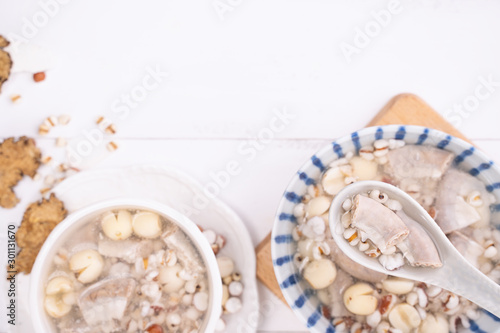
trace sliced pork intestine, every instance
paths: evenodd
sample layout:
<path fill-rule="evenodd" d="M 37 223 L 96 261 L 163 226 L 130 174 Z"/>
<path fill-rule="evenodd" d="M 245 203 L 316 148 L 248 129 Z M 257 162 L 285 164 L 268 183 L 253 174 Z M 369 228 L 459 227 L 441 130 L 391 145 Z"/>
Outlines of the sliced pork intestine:
<path fill-rule="evenodd" d="M 442 265 L 439 254 L 434 243 L 423 227 L 417 222 L 408 216 L 401 210 L 396 213 L 403 221 L 410 231 L 409 236 L 396 246 L 400 249 L 404 256 L 412 266 L 435 267 L 441 267 Z"/>
<path fill-rule="evenodd" d="M 130 264 L 134 263 L 139 258 L 147 258 L 154 250 L 152 242 L 148 240 L 129 239 L 123 240 L 111 240 L 107 238 L 99 239 L 98 246 L 98 252 L 102 255 L 108 257 L 112 257 L 116 258 L 121 259 Z"/>
<path fill-rule="evenodd" d="M 185 276 L 182 277 L 189 280 L 189 277 L 196 278 L 206 271 L 204 265 L 199 255 L 196 251 L 191 242 L 179 227 L 171 223 L 168 223 L 161 237 L 169 249 L 176 251 L 177 259 L 180 262 L 184 269 Z"/>
<path fill-rule="evenodd" d="M 408 236 L 409 230 L 401 219 L 391 210 L 382 204 L 370 198 L 357 194 L 353 201 L 352 219 L 351 226 L 359 231 L 369 239 L 383 252 L 388 248 L 399 243 Z"/>
<path fill-rule="evenodd" d="M 133 278 L 111 278 L 104 279 L 90 286 L 82 291 L 78 298 L 78 305 L 83 316 L 87 324 L 92 327 L 97 325 L 105 332 L 113 331 L 117 329 L 115 319 L 120 320 L 123 318 L 125 310 L 136 287 L 137 283 Z"/>
<path fill-rule="evenodd" d="M 387 154 L 388 162 L 384 167 L 384 172 L 394 185 L 411 194 L 414 199 L 422 205 L 425 209 L 429 209 L 436 198 L 436 191 L 439 180 L 449 167 L 453 158 L 453 154 L 433 147 L 409 145 L 398 149 L 392 150 Z M 416 186 L 418 193 L 413 193 Z"/>
<path fill-rule="evenodd" d="M 454 157 L 453 153 L 433 147 L 416 145 L 408 145 L 400 148 L 392 150 L 387 154 L 388 162 L 385 167 L 385 171 L 397 182 L 410 178 L 417 179 L 423 179 L 427 178 L 434 179 L 439 179 L 449 167 Z"/>
<path fill-rule="evenodd" d="M 444 232 L 447 233 L 464 228 L 468 226 L 479 227 L 484 227 L 488 225 L 490 221 L 490 210 L 489 206 L 493 203 L 490 193 L 488 193 L 483 183 L 475 177 L 462 171 L 455 169 L 451 169 L 446 172 L 438 187 L 436 202 L 435 208 L 437 212 L 436 221 Z M 465 198 L 474 191 L 479 191 L 483 204 L 478 207 L 474 207 L 467 203 Z"/>

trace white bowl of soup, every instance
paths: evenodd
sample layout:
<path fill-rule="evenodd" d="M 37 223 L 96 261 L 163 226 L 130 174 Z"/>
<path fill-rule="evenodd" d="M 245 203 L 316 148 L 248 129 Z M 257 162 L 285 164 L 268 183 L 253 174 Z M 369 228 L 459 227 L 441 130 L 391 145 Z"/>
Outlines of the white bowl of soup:
<path fill-rule="evenodd" d="M 71 214 L 53 230 L 39 252 L 31 274 L 30 293 L 30 309 L 34 327 L 43 332 L 148 332 L 157 333 L 173 331 L 184 332 L 212 332 L 221 314 L 222 287 L 220 275 L 215 255 L 197 225 L 176 210 L 157 202 L 137 199 L 116 199 L 88 206 Z"/>

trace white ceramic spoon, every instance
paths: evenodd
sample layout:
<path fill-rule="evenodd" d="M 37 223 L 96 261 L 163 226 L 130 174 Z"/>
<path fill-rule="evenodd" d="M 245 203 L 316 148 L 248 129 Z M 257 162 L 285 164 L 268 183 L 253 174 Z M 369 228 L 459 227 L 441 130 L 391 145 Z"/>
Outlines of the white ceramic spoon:
<path fill-rule="evenodd" d="M 420 281 L 443 288 L 466 298 L 500 318 L 500 286 L 487 277 L 467 261 L 455 248 L 436 223 L 422 207 L 409 195 L 393 185 L 377 181 L 359 181 L 347 186 L 336 195 L 331 205 L 329 213 L 329 222 L 332 235 L 341 250 L 350 258 L 360 264 L 375 271 L 381 272 L 390 275 Z M 341 223 L 341 217 L 344 212 L 341 206 L 345 199 L 351 198 L 360 193 L 364 193 L 376 189 L 385 193 L 392 199 L 398 200 L 401 204 L 405 213 L 419 223 L 426 231 L 433 241 L 439 253 L 443 266 L 439 268 L 419 267 L 413 267 L 406 263 L 403 267 L 393 271 L 388 271 L 379 263 L 378 259 L 369 257 L 355 247 L 351 246 L 343 236 L 343 227 Z"/>

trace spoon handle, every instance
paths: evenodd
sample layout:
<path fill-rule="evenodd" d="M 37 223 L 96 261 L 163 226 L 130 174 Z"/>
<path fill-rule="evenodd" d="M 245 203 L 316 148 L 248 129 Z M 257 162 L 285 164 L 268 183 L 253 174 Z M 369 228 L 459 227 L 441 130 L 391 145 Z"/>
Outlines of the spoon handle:
<path fill-rule="evenodd" d="M 468 262 L 462 256 L 449 256 L 444 266 L 438 274 L 441 275 L 441 278 L 437 278 L 434 284 L 445 289 L 452 291 L 457 294 L 466 298 L 498 317 L 500 317 L 500 285 L 489 278 Z"/>

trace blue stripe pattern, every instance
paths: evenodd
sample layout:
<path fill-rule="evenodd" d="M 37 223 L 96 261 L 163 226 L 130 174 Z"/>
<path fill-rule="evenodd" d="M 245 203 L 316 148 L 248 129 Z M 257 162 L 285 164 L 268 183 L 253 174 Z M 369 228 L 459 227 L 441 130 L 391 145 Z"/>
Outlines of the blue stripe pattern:
<path fill-rule="evenodd" d="M 488 162 L 490 163 L 483 163 L 481 164 L 476 168 L 471 169 L 469 172 L 472 176 L 476 176 L 479 175 L 480 172 L 488 169 L 493 165 L 493 161 Z"/>
<path fill-rule="evenodd" d="M 420 145 L 423 144 L 428 137 L 429 129 L 427 128 L 425 128 L 423 133 L 421 134 L 420 135 L 416 144 L 416 145 Z"/>
<path fill-rule="evenodd" d="M 282 265 L 292 261 L 294 256 L 292 255 L 288 255 L 286 256 L 280 257 L 274 260 L 273 263 L 276 266 L 282 266 Z"/>
<path fill-rule="evenodd" d="M 452 138 L 449 134 L 445 139 L 441 141 L 437 144 L 437 148 L 443 149 L 449 144 L 452 139 Z"/>
<path fill-rule="evenodd" d="M 280 288 L 285 289 L 296 284 L 301 280 L 301 277 L 298 273 L 296 274 L 291 275 L 280 284 Z"/>
<path fill-rule="evenodd" d="M 500 182 L 496 183 L 490 185 L 487 185 L 486 188 L 488 192 L 492 192 L 496 189 L 500 189 Z"/>
<path fill-rule="evenodd" d="M 279 216 L 279 220 L 284 221 L 282 220 L 287 220 L 291 222 L 296 223 L 297 221 L 296 217 L 292 214 L 282 213 Z"/>
<path fill-rule="evenodd" d="M 406 130 L 404 126 L 401 126 L 396 133 L 395 138 L 395 139 L 399 140 L 403 140 L 405 138 L 406 134 Z"/>
<path fill-rule="evenodd" d="M 318 321 L 322 316 L 322 314 L 320 308 L 317 308 L 319 309 L 312 314 L 310 316 L 307 320 L 307 328 L 309 328 L 315 326 Z"/>
<path fill-rule="evenodd" d="M 300 203 L 302 199 L 302 197 L 293 192 L 286 192 L 285 194 L 285 198 L 289 201 L 293 203 Z"/>
<path fill-rule="evenodd" d="M 344 156 L 342 149 L 342 147 L 338 144 L 335 142 L 332 143 L 333 147 L 333 150 L 337 155 L 340 159 L 341 158 Z"/>
<path fill-rule="evenodd" d="M 497 212 L 499 212 L 500 210 L 500 204 L 494 204 L 490 205 L 490 210 L 492 213 Z"/>
<path fill-rule="evenodd" d="M 303 180 L 306 184 L 307 185 L 311 185 L 315 184 L 315 180 L 311 178 L 304 172 L 298 172 L 299 176 L 299 179 Z"/>
<path fill-rule="evenodd" d="M 335 329 L 331 326 L 329 326 L 326 331 L 326 333 L 335 333 Z"/>
<path fill-rule="evenodd" d="M 279 235 L 274 238 L 276 239 L 274 239 L 277 244 L 285 243 L 289 243 L 293 241 L 293 239 L 292 235 Z"/>
<path fill-rule="evenodd" d="M 357 132 L 355 132 L 351 134 L 351 139 L 355 147 L 357 154 L 361 148 L 359 136 Z"/>
<path fill-rule="evenodd" d="M 455 157 L 454 162 L 455 165 L 458 165 L 465 160 L 465 158 L 471 155 L 472 155 L 475 150 L 475 148 L 473 147 L 470 148 L 464 151 Z"/>
<path fill-rule="evenodd" d="M 321 173 L 322 172 L 326 169 L 325 168 L 321 160 L 315 155 L 311 158 L 313 164 L 320 169 Z"/>
<path fill-rule="evenodd" d="M 292 307 L 293 308 L 301 308 L 310 297 L 313 293 L 314 292 L 310 289 L 306 289 L 302 295 L 295 301 Z"/>
<path fill-rule="evenodd" d="M 375 135 L 375 140 L 379 140 L 383 138 L 383 129 L 379 127 L 380 128 L 377 128 Z"/>
<path fill-rule="evenodd" d="M 483 330 L 479 327 L 475 321 L 471 320 L 469 320 L 470 325 L 470 329 L 472 332 L 479 333 L 487 333 L 487 332 Z"/>

